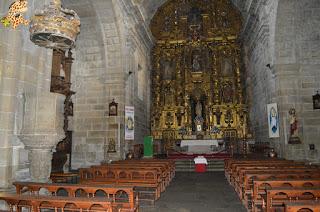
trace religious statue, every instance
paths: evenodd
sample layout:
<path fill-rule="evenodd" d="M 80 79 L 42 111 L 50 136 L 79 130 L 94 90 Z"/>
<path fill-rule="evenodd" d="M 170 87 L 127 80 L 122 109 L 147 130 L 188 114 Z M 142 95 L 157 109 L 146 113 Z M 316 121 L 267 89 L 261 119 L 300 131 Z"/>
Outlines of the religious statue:
<path fill-rule="evenodd" d="M 296 116 L 296 110 L 293 108 L 292 107 L 289 111 L 290 119 L 290 133 L 289 144 L 300 144 L 301 142 L 299 137 L 298 136 L 298 122 Z"/>
<path fill-rule="evenodd" d="M 217 125 L 221 125 L 220 124 L 222 113 L 220 110 L 220 108 L 217 108 L 215 112 L 214 113 L 215 117 L 216 115 Z"/>
<path fill-rule="evenodd" d="M 232 110 L 230 108 L 226 111 L 225 118 L 225 123 L 228 124 L 228 127 L 231 127 L 231 125 L 233 122 Z"/>
<path fill-rule="evenodd" d="M 61 62 L 60 67 L 60 75 L 61 79 L 64 79 L 65 77 L 65 72 L 63 64 Z"/>
<path fill-rule="evenodd" d="M 200 71 L 201 68 L 200 63 L 200 59 L 198 54 L 197 54 L 193 56 L 192 65 L 193 71 L 195 72 Z"/>
<path fill-rule="evenodd" d="M 222 94 L 222 101 L 225 103 L 232 103 L 233 101 L 233 90 L 232 86 L 230 82 L 226 82 L 224 86 L 223 85 Z"/>
<path fill-rule="evenodd" d="M 196 131 L 201 132 L 203 129 L 203 124 L 204 120 L 202 116 L 202 105 L 200 101 L 198 101 L 196 105 L 195 111 L 196 115 L 194 122 L 195 122 L 196 127 Z"/>
<path fill-rule="evenodd" d="M 116 147 L 115 140 L 113 138 L 109 138 L 108 143 L 108 148 L 107 152 L 116 152 Z"/>
<path fill-rule="evenodd" d="M 201 117 L 202 115 L 202 105 L 200 101 L 198 101 L 196 107 L 196 115 Z"/>
<path fill-rule="evenodd" d="M 222 63 L 221 68 L 222 76 L 232 76 L 232 64 L 229 58 L 225 58 Z"/>
<path fill-rule="evenodd" d="M 163 61 L 162 59 L 161 63 L 163 71 L 163 79 L 168 80 L 172 80 L 173 76 L 173 62 L 168 59 L 166 59 Z"/>

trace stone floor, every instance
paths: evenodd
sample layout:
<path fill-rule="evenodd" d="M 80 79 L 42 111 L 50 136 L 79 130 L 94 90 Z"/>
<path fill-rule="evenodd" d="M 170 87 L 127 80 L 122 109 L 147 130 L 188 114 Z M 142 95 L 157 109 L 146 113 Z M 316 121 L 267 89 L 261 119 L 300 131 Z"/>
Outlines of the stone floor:
<path fill-rule="evenodd" d="M 141 212 L 243 212 L 247 210 L 245 210 L 233 189 L 226 180 L 223 172 L 209 172 L 205 173 L 183 172 L 177 172 L 175 178 L 170 185 L 162 195 L 160 199 L 156 202 L 154 207 L 141 208 Z"/>

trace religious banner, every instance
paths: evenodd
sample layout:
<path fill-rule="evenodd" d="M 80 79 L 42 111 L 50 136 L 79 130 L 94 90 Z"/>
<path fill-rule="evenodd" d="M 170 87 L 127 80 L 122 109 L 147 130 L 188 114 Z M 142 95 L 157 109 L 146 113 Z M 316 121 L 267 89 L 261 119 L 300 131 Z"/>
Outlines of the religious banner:
<path fill-rule="evenodd" d="M 267 105 L 268 122 L 269 130 L 269 138 L 278 138 L 279 136 L 279 116 L 277 108 L 277 103 L 272 103 Z"/>
<path fill-rule="evenodd" d="M 130 106 L 125 106 L 125 140 L 134 140 L 134 107 Z"/>

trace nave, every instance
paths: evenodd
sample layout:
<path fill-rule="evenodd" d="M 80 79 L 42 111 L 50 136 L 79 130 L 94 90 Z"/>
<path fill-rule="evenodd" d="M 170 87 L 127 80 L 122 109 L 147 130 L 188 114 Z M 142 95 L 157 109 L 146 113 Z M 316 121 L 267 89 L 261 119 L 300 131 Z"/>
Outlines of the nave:
<path fill-rule="evenodd" d="M 233 189 L 226 180 L 223 172 L 208 172 L 204 173 L 184 172 L 177 172 L 174 180 L 160 199 L 156 202 L 154 207 L 150 207 L 142 208 L 141 212 L 217 212 L 244 212 L 245 210 Z"/>

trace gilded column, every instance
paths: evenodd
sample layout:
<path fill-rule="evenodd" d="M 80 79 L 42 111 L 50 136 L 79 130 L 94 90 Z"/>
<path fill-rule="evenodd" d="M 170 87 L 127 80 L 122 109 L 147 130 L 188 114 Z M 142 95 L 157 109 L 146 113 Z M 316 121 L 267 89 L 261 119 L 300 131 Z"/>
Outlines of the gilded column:
<path fill-rule="evenodd" d="M 237 97 L 238 102 L 236 103 L 241 104 L 243 103 L 243 96 L 241 82 L 240 64 L 239 59 L 240 55 L 240 51 L 237 47 L 235 50 L 235 57 L 236 73 L 236 81 L 237 93 L 238 99 Z"/>
<path fill-rule="evenodd" d="M 214 100 L 214 104 L 218 105 L 220 103 L 219 98 L 219 83 L 217 66 L 218 64 L 217 65 L 217 60 L 216 51 L 213 50 L 213 66 L 212 64 L 213 70 L 213 88 Z"/>

